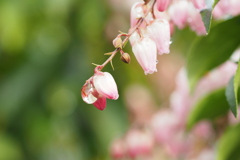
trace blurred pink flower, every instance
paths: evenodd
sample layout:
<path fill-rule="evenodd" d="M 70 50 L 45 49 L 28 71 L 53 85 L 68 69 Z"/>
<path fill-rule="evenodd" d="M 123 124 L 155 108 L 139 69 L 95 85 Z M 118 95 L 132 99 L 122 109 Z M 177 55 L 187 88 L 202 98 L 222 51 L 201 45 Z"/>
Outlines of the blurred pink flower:
<path fill-rule="evenodd" d="M 208 140 L 212 139 L 212 138 L 214 134 L 212 127 L 210 122 L 206 121 L 202 121 L 200 122 L 194 126 L 194 127 L 191 133 L 192 133 L 198 138 L 207 140 L 208 138 Z"/>
<path fill-rule="evenodd" d="M 157 71 L 156 67 L 157 59 L 157 50 L 155 42 L 151 39 L 147 37 L 143 37 L 138 41 L 133 44 L 132 49 L 133 52 L 137 60 L 143 69 L 145 74 L 152 74 L 152 73 Z"/>
<path fill-rule="evenodd" d="M 165 53 L 169 53 L 170 52 L 169 48 L 170 44 L 170 26 L 168 21 L 163 19 L 156 19 L 150 23 L 147 27 L 147 34 L 148 34 L 150 38 L 154 40 L 157 46 L 158 52 L 161 55 Z"/>
<path fill-rule="evenodd" d="M 199 35 L 206 35 L 206 30 L 200 14 L 200 12 L 193 7 L 189 8 L 189 16 L 188 20 L 190 28 L 194 31 Z"/>
<path fill-rule="evenodd" d="M 170 16 L 175 25 L 180 29 L 182 29 L 187 25 L 189 13 L 189 9 L 193 6 L 187 1 L 183 1 L 183 0 L 181 1 L 176 1 L 173 3 L 171 5 L 168 10 Z"/>
<path fill-rule="evenodd" d="M 174 92 L 172 94 L 170 98 L 170 106 L 173 110 L 174 114 L 175 113 L 179 120 L 179 125 L 181 126 L 185 126 L 186 120 L 187 115 L 191 109 L 192 106 L 200 99 L 208 93 L 219 88 L 223 87 L 227 85 L 230 79 L 234 74 L 236 72 L 237 66 L 235 63 L 228 61 L 223 64 L 217 68 L 211 71 L 203 77 L 202 78 L 198 83 L 193 94 L 191 95 L 190 96 L 186 71 L 184 68 L 180 70 L 176 78 L 176 88 Z"/>
<path fill-rule="evenodd" d="M 130 157 L 134 158 L 139 156 L 146 155 L 150 155 L 152 151 L 154 144 L 153 137 L 150 133 L 146 131 L 142 131 L 134 129 L 133 129 L 129 131 L 126 136 L 126 141 L 127 151 Z"/>
<path fill-rule="evenodd" d="M 193 159 L 190 160 L 212 160 L 216 159 L 216 150 L 215 152 L 214 148 L 208 148 L 204 149 L 203 151 L 201 151 L 199 155 Z"/>
<path fill-rule="evenodd" d="M 222 0 L 218 2 L 213 11 L 213 14 L 214 18 L 220 19 L 218 18 L 224 18 L 225 16 L 229 16 L 230 10 L 232 9 L 230 3 L 231 5 L 231 0 Z"/>
<path fill-rule="evenodd" d="M 236 16 L 240 14 L 240 1 L 238 0 L 229 0 L 231 1 L 231 5 L 230 14 L 234 16 Z"/>
<path fill-rule="evenodd" d="M 86 82 L 82 88 L 81 93 L 82 97 L 85 102 L 89 104 L 93 104 L 94 106 L 100 110 L 104 110 L 106 106 L 106 98 L 115 100 L 119 97 L 116 83 L 111 74 L 107 72 L 103 72 L 99 71 L 96 70 L 94 76 L 93 76 L 88 80 Z"/>
<path fill-rule="evenodd" d="M 176 132 L 178 126 L 178 120 L 175 114 L 170 110 L 161 110 L 153 116 L 151 121 L 151 125 L 153 132 L 154 135 L 157 142 L 161 144 L 162 143 L 166 144 L 167 143 L 171 140 L 173 136 Z"/>
<path fill-rule="evenodd" d="M 156 1 L 157 9 L 161 12 L 165 11 L 168 7 L 171 1 L 172 0 L 158 0 Z"/>
<path fill-rule="evenodd" d="M 126 146 L 124 140 L 125 139 L 115 139 L 112 143 L 111 145 L 110 152 L 113 159 L 121 159 L 125 157 L 126 155 Z"/>
<path fill-rule="evenodd" d="M 170 141 L 164 145 L 164 148 L 169 156 L 174 159 L 181 157 L 185 157 L 185 155 L 187 155 L 190 149 L 190 145 L 191 145 L 189 140 L 187 136 L 183 131 L 184 130 L 179 130 L 175 132 L 174 132 L 173 136 L 170 137 Z"/>

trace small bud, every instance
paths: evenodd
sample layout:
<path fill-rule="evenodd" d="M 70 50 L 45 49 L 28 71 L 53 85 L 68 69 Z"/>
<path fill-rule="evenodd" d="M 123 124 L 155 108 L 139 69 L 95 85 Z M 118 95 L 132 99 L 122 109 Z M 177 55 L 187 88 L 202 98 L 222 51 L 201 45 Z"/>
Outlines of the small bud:
<path fill-rule="evenodd" d="M 115 48 L 119 48 L 122 49 L 122 39 L 120 37 L 116 37 L 113 41 L 113 44 Z"/>
<path fill-rule="evenodd" d="M 125 63 L 129 64 L 131 60 L 130 55 L 127 53 L 123 53 L 121 57 L 121 60 Z"/>

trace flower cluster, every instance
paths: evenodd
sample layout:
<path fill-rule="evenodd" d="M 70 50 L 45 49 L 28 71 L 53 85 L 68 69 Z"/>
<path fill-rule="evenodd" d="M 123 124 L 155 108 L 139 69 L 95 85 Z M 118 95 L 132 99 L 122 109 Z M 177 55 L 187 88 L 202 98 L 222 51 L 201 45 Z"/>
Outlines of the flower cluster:
<path fill-rule="evenodd" d="M 171 35 L 174 31 L 174 24 L 180 29 L 182 29 L 188 25 L 189 27 L 199 35 L 206 35 L 206 30 L 199 11 L 210 7 L 205 2 L 205 0 L 144 0 L 144 2 L 137 2 L 131 7 L 130 23 L 131 27 L 128 33 L 121 32 L 113 41 L 114 51 L 104 54 L 111 56 L 101 65 L 97 65 L 94 75 L 86 82 L 82 89 L 82 95 L 83 99 L 86 103 L 93 104 L 99 109 L 102 110 L 106 107 L 106 98 L 113 99 L 117 99 L 118 97 L 116 83 L 110 74 L 105 72 L 100 71 L 110 62 L 113 68 L 112 60 L 117 53 L 120 52 L 122 61 L 129 64 L 131 59 L 129 54 L 123 51 L 125 45 L 129 40 L 134 54 L 141 67 L 143 68 L 145 74 L 151 74 L 157 71 L 157 55 L 167 54 L 170 53 Z M 216 6 L 213 12 L 214 17 L 218 18 L 221 17 L 226 17 L 232 15 L 236 15 L 240 13 L 240 0 L 221 0 Z M 123 41 L 121 37 L 125 37 Z"/>
<path fill-rule="evenodd" d="M 157 111 L 148 112 L 150 110 L 154 110 L 151 103 L 152 99 L 149 99 L 148 92 L 138 86 L 131 89 L 131 95 L 135 92 L 135 96 L 140 97 L 136 102 L 133 96 L 130 103 L 128 98 L 127 100 L 128 108 L 134 117 L 132 126 L 124 136 L 113 141 L 110 150 L 113 159 L 124 159 L 128 158 L 137 159 L 150 159 L 154 160 L 161 159 L 177 159 L 179 158 L 189 160 L 211 160 L 216 158 L 216 154 L 215 149 L 216 141 L 221 131 L 216 130 L 217 123 L 214 123 L 215 127 L 213 127 L 211 122 L 206 120 L 200 122 L 190 131 L 186 131 L 186 118 L 195 103 L 208 93 L 219 88 L 226 86 L 229 80 L 236 71 L 237 65 L 232 62 L 226 62 L 203 77 L 197 86 L 195 92 L 191 95 L 188 88 L 188 84 L 186 72 L 184 68 L 180 70 L 176 78 L 176 86 L 175 90 L 172 94 L 170 100 L 169 107 L 164 106 Z M 237 122 L 233 120 L 233 115 L 226 115 L 224 118 L 225 123 L 229 122 L 232 124 Z M 141 118 L 145 120 L 140 121 Z M 142 112 L 138 110 L 143 110 Z"/>

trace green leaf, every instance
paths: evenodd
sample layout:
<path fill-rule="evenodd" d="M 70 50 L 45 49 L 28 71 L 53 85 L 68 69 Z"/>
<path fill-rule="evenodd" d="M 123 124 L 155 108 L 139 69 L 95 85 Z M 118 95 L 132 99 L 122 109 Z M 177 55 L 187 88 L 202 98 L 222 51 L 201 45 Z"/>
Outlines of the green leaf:
<path fill-rule="evenodd" d="M 230 80 L 226 89 L 226 97 L 231 110 L 234 116 L 237 118 L 238 112 L 238 101 L 237 94 L 238 88 L 238 84 L 234 85 L 235 77 L 234 75 Z M 237 86 L 236 88 L 235 90 L 235 86 Z"/>
<path fill-rule="evenodd" d="M 198 80 L 205 74 L 210 70 L 216 67 L 227 60 L 238 46 L 240 43 L 240 36 L 236 36 L 236 35 L 240 35 L 240 16 L 233 18 L 223 22 L 219 24 L 212 28 L 211 34 L 207 36 L 203 37 L 197 37 L 193 43 L 193 44 L 189 50 L 187 60 L 187 68 L 189 81 L 191 90 L 194 88 Z"/>
<path fill-rule="evenodd" d="M 206 0 L 206 2 L 207 8 L 204 9 L 200 11 L 201 16 L 202 18 L 202 22 L 203 20 L 204 24 L 207 34 L 210 32 L 211 24 L 212 17 L 212 13 L 213 9 L 218 2 L 220 0 L 213 0 L 215 1 L 211 0 Z"/>
<path fill-rule="evenodd" d="M 234 92 L 235 98 L 236 108 L 236 110 L 239 104 L 239 97 L 240 95 L 238 94 L 240 83 L 240 64 L 238 61 L 238 67 L 236 73 L 234 77 Z M 237 117 L 236 115 L 235 117 Z"/>
<path fill-rule="evenodd" d="M 240 131 L 240 124 L 237 125 L 233 127 L 228 128 L 222 136 L 219 141 L 218 145 L 217 156 L 217 160 L 236 160 L 240 159 L 240 154 L 239 150 L 240 146 L 240 137 L 239 139 Z"/>
<path fill-rule="evenodd" d="M 201 120 L 206 119 L 213 120 L 221 116 L 222 115 L 226 114 L 229 108 L 225 96 L 225 88 L 221 88 L 210 93 L 197 102 L 191 111 L 188 118 L 187 123 L 187 129 L 191 129 L 195 124 Z"/>

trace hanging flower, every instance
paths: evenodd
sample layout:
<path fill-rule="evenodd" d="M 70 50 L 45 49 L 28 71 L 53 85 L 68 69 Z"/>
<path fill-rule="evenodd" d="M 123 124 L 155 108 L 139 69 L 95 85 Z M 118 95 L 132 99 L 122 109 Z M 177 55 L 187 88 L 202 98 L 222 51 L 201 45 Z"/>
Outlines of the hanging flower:
<path fill-rule="evenodd" d="M 169 48 L 170 46 L 170 26 L 168 21 L 163 19 L 156 19 L 147 26 L 147 33 L 152 40 L 154 40 L 157 46 L 158 53 L 161 55 L 165 53 L 167 53 L 166 54 L 170 52 Z"/>
<path fill-rule="evenodd" d="M 85 102 L 89 104 L 93 104 L 94 106 L 100 110 L 104 110 L 106 107 L 106 98 L 115 100 L 119 97 L 116 83 L 111 74 L 107 72 L 103 72 L 96 70 L 95 69 L 95 74 L 88 80 L 86 82 L 82 88 L 81 93 L 82 97 Z"/>
<path fill-rule="evenodd" d="M 155 42 L 151 39 L 147 37 L 144 37 L 139 40 L 140 41 L 135 42 L 133 46 L 132 45 L 132 50 L 137 60 L 143 69 L 146 75 L 147 74 L 152 74 L 152 73 L 157 71 L 156 67 L 157 59 L 157 50 Z"/>

